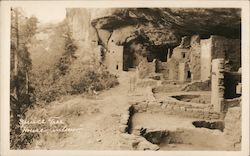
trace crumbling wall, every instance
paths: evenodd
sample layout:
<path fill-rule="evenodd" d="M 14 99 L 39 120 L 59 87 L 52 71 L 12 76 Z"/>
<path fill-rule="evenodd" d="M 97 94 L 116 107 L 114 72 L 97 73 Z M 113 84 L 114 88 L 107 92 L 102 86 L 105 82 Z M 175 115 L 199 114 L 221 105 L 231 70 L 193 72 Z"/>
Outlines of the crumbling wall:
<path fill-rule="evenodd" d="M 200 63 L 201 65 L 201 80 L 205 81 L 210 79 L 211 73 L 211 60 L 212 62 L 211 54 L 212 56 L 211 52 L 212 42 L 211 38 L 207 39 L 205 39 L 200 41 L 201 47 Z"/>
<path fill-rule="evenodd" d="M 197 46 L 196 44 L 199 44 L 197 39 L 198 38 L 185 36 L 186 37 L 182 37 L 182 39 L 181 44 L 177 47 L 175 47 L 171 53 L 172 53 L 171 58 L 169 53 L 167 62 L 160 62 L 158 67 L 159 71 L 159 73 L 163 73 L 163 78 L 167 80 L 171 80 L 184 82 L 188 80 L 199 79 L 200 77 L 199 72 L 200 74 L 200 66 L 196 63 L 200 64 L 199 59 L 200 58 Z M 191 53 L 195 52 L 194 53 L 194 54 Z"/>
<path fill-rule="evenodd" d="M 225 90 L 224 83 L 224 59 L 214 59 L 212 62 L 212 84 L 211 91 L 212 89 L 211 96 L 211 104 L 213 105 L 214 111 L 218 112 L 222 112 L 224 108 L 223 99 L 224 101 L 224 88 Z"/>
<path fill-rule="evenodd" d="M 122 133 L 130 133 L 131 127 L 132 126 L 131 119 L 134 113 L 134 107 L 131 105 L 130 105 L 125 109 L 128 109 L 123 112 L 126 112 L 122 115 L 119 124 L 120 122 L 119 131 Z"/>
<path fill-rule="evenodd" d="M 187 36 L 183 37 L 181 42 L 179 46 L 173 49 L 171 57 L 169 57 L 170 55 L 170 51 L 168 50 L 168 59 L 166 63 L 164 62 L 159 63 L 159 73 L 163 73 L 163 75 L 164 79 L 169 80 L 178 80 L 182 82 L 184 82 L 189 79 L 192 80 L 198 80 L 200 79 L 201 67 L 200 54 L 201 48 L 200 43 L 200 39 L 198 35 L 196 35 L 189 37 Z M 191 76 L 190 78 L 187 76 Z"/>
<path fill-rule="evenodd" d="M 169 61 L 165 62 L 159 62 L 158 67 L 158 71 L 163 74 L 163 78 L 167 80 L 178 80 L 178 72 L 179 68 L 178 67 L 179 63 L 175 58 L 171 58 Z"/>
<path fill-rule="evenodd" d="M 178 62 L 187 62 L 191 73 L 191 77 L 192 81 L 199 80 L 205 81 L 211 79 L 211 63 L 213 59 L 221 58 L 225 58 L 225 71 L 236 71 L 240 68 L 241 64 L 240 44 L 240 40 L 236 39 L 228 39 L 224 37 L 212 35 L 209 39 L 200 39 L 199 35 L 194 35 L 191 37 L 183 37 L 180 45 L 173 49 L 173 54 L 170 60 L 174 59 Z M 165 69 L 165 74 L 165 78 L 172 79 L 167 76 L 168 72 L 169 71 Z M 182 77 L 179 76 L 179 80 L 183 81 Z M 180 70 L 176 72 L 184 73 Z M 178 73 L 182 76 L 183 74 Z"/>
<path fill-rule="evenodd" d="M 163 102 L 157 104 L 153 103 L 148 103 L 145 101 L 137 102 L 133 104 L 134 108 L 135 108 L 135 112 L 140 112 L 138 113 L 144 112 L 148 112 L 155 113 L 164 112 L 165 114 L 172 115 L 178 115 L 183 117 L 194 118 L 210 120 L 213 119 L 222 119 L 223 117 L 220 113 L 213 111 L 213 110 L 209 105 L 205 106 L 206 105 L 202 104 L 204 106 L 199 105 L 199 106 L 195 104 L 191 104 L 187 102 L 180 101 L 174 100 L 168 100 L 164 101 L 161 101 Z"/>
<path fill-rule="evenodd" d="M 191 39 L 190 46 L 191 44 L 190 51 L 190 70 L 192 74 L 191 77 L 192 81 L 200 80 L 201 76 L 201 65 L 200 58 L 201 60 L 200 54 L 201 56 L 201 50 L 200 39 L 199 35 L 195 35 L 191 37 Z"/>
<path fill-rule="evenodd" d="M 119 72 L 123 70 L 123 46 L 116 45 L 114 38 L 113 39 L 112 35 L 108 43 L 108 52 L 107 50 L 105 58 L 105 63 L 109 71 L 114 74 L 118 74 Z"/>
<path fill-rule="evenodd" d="M 137 74 L 140 79 L 147 78 L 153 76 L 156 72 L 156 63 L 154 62 L 147 62 L 146 60 L 142 60 L 139 64 L 137 68 Z"/>
<path fill-rule="evenodd" d="M 147 112 L 152 113 L 156 113 L 163 112 L 166 114 L 172 115 L 176 115 L 184 117 L 194 118 L 211 120 L 212 119 L 223 119 L 223 114 L 214 111 L 212 105 L 208 104 L 202 104 L 198 103 L 188 102 L 181 101 L 171 97 L 168 97 L 160 100 L 154 97 L 153 90 L 151 89 L 152 90 L 147 90 L 147 94 L 143 95 L 142 99 L 133 100 L 129 102 L 134 108 L 134 112 L 137 113 Z M 145 101 L 145 97 L 147 97 L 146 99 Z"/>
<path fill-rule="evenodd" d="M 125 113 L 121 115 L 121 119 L 119 123 L 120 123 L 119 129 L 120 135 L 119 145 L 120 149 L 125 150 L 159 150 L 159 146 L 151 143 L 152 142 L 147 141 L 144 137 L 132 134 L 131 135 L 132 125 L 132 119 L 134 111 L 134 109 L 132 105 L 129 105 L 124 112 L 126 112 Z"/>
<path fill-rule="evenodd" d="M 171 52 L 171 58 L 169 53 L 167 62 L 159 62 L 158 67 L 158 72 L 163 74 L 163 78 L 166 80 L 172 80 L 176 81 L 179 80 L 179 73 L 181 69 L 180 70 L 179 63 L 181 62 L 185 64 L 186 61 L 187 63 L 189 56 L 189 49 L 188 49 L 190 42 L 190 38 L 186 37 L 183 37 L 180 45 L 179 46 L 174 48 L 173 51 L 169 51 L 168 49 L 168 52 Z M 185 76 L 184 71 L 183 72 L 181 71 L 182 72 L 182 76 Z M 185 69 L 185 66 L 184 65 L 183 70 Z"/>
<path fill-rule="evenodd" d="M 190 52 L 188 48 L 185 48 L 177 47 L 173 49 L 172 59 L 173 58 L 175 58 L 177 60 L 182 60 L 186 59 L 187 61 L 189 58 L 189 54 Z"/>
<path fill-rule="evenodd" d="M 192 81 L 199 80 L 205 81 L 211 79 L 211 63 L 213 59 L 220 58 L 225 58 L 225 71 L 236 71 L 240 68 L 241 64 L 240 44 L 240 40 L 236 39 L 228 39 L 224 37 L 212 35 L 209 39 L 200 39 L 199 35 L 194 35 L 190 37 L 183 37 L 180 45 L 173 49 L 173 53 L 171 57 L 168 62 L 171 62 L 174 58 L 177 63 L 175 65 L 180 66 L 179 62 L 186 62 L 188 63 Z M 164 77 L 167 79 L 178 80 L 173 77 L 169 74 L 174 74 L 169 72 L 174 71 L 169 67 L 161 66 L 162 72 L 164 73 Z M 184 75 L 179 73 L 179 72 L 183 73 L 182 69 L 177 71 L 178 75 Z M 179 76 L 179 80 L 183 81 L 182 76 Z M 181 68 L 184 70 L 186 68 Z"/>
<path fill-rule="evenodd" d="M 191 74 L 188 64 L 185 62 L 180 62 L 179 65 L 179 69 L 178 74 L 179 72 L 178 76 L 179 74 L 179 79 L 177 79 L 181 82 L 186 82 L 189 78 L 191 81 Z"/>

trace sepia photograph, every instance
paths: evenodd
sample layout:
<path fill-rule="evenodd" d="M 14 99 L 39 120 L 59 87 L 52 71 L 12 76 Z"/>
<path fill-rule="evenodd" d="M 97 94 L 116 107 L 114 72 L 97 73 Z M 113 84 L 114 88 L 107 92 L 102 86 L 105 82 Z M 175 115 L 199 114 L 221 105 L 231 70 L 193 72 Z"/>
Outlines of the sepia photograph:
<path fill-rule="evenodd" d="M 244 95 L 242 78 L 244 75 L 242 61 L 243 56 L 242 43 L 242 8 L 236 7 L 148 7 L 85 7 L 81 4 L 77 7 L 45 7 L 37 6 L 10 6 L 9 11 L 10 20 L 9 63 L 9 92 L 9 150 L 88 150 L 101 151 L 105 150 L 120 151 L 231 151 L 242 151 L 242 108 L 246 103 L 241 102 Z"/>

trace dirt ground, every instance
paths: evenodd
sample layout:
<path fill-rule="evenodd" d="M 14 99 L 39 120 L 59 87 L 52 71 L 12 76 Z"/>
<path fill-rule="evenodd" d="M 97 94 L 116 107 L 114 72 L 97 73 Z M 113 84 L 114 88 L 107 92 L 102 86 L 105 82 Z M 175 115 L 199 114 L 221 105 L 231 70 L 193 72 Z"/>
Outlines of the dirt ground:
<path fill-rule="evenodd" d="M 48 105 L 43 109 L 39 109 L 32 110 L 27 113 L 27 118 L 41 117 L 59 117 L 68 124 L 68 127 L 76 128 L 80 127 L 84 129 L 76 132 L 63 133 L 59 134 L 41 134 L 41 139 L 34 141 L 30 148 L 41 149 L 81 149 L 92 150 L 96 149 L 101 150 L 108 149 L 112 150 L 115 149 L 119 149 L 119 123 L 121 114 L 126 110 L 128 104 L 127 99 L 128 101 L 129 86 L 127 85 L 129 80 L 129 76 L 123 76 L 123 80 L 120 80 L 121 84 L 118 86 L 107 91 L 101 93 L 92 97 L 86 97 L 83 95 L 67 97 L 59 101 L 56 101 Z"/>
<path fill-rule="evenodd" d="M 87 150 L 120 150 L 119 142 L 121 133 L 119 131 L 120 120 L 122 115 L 127 109 L 130 101 L 140 97 L 141 96 L 136 97 L 137 94 L 143 95 L 147 90 L 143 89 L 135 91 L 131 91 L 131 80 L 134 76 L 134 73 L 125 72 L 119 77 L 120 84 L 116 87 L 106 91 L 101 92 L 91 97 L 84 95 L 63 97 L 60 101 L 52 102 L 44 108 L 31 110 L 27 113 L 27 118 L 44 118 L 57 117 L 68 125 L 66 127 L 75 128 L 81 128 L 81 130 L 74 132 L 48 133 L 42 133 L 40 138 L 34 141 L 32 145 L 28 148 L 33 149 L 48 149 L 52 150 L 61 149 L 72 150 L 70 149 Z M 138 113 L 133 116 L 133 125 L 135 125 L 155 129 L 167 129 L 171 131 L 175 131 L 184 127 L 187 132 L 183 133 L 188 143 L 186 144 L 160 144 L 160 150 L 193 150 L 197 149 L 204 150 L 208 149 L 215 150 L 221 147 L 214 144 L 216 146 L 211 146 L 215 140 L 219 144 L 223 144 L 224 139 L 222 133 L 217 130 L 211 133 L 211 130 L 203 130 L 194 128 L 191 122 L 196 119 L 173 116 L 168 116 L 163 113 L 154 114 L 148 113 Z M 204 140 L 204 134 L 212 138 L 212 140 Z M 190 140 L 197 140 L 197 142 L 188 142 Z"/>

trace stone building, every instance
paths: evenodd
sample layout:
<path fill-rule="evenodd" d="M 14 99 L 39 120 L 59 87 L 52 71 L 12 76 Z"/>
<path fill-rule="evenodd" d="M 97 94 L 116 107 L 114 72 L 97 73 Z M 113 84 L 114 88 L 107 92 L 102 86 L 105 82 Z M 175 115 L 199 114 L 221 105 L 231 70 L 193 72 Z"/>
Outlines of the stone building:
<path fill-rule="evenodd" d="M 110 72 L 116 74 L 123 70 L 123 46 L 117 45 L 116 46 L 115 39 L 111 36 L 108 42 L 107 48 L 108 46 L 108 48 L 105 55 L 105 59 L 104 63 L 107 67 Z"/>
<path fill-rule="evenodd" d="M 217 59 L 224 59 L 225 65 L 225 72 L 237 72 L 241 65 L 241 43 L 240 39 L 231 39 L 234 38 L 240 38 L 237 36 L 233 36 L 228 33 L 224 34 L 213 29 L 210 24 L 212 23 L 205 21 L 206 23 L 201 29 L 200 26 L 194 31 L 190 28 L 186 30 L 184 25 L 182 30 L 166 25 L 162 25 L 156 21 L 146 20 L 143 18 L 144 14 L 140 14 L 141 10 L 127 10 L 128 12 L 119 9 L 108 12 L 106 16 L 100 16 L 95 15 L 91 16 L 91 24 L 94 31 L 95 29 L 95 35 L 81 35 L 90 37 L 97 36 L 93 40 L 97 40 L 98 45 L 101 46 L 100 51 L 100 62 L 112 73 L 119 76 L 121 72 L 128 72 L 137 71 L 139 79 L 151 78 L 155 78 L 155 74 L 163 80 L 184 83 L 196 81 L 211 81 L 212 76 L 212 60 Z M 196 25 L 197 23 L 185 20 L 191 26 L 190 22 Z M 135 14 L 126 14 L 132 11 Z M 189 35 L 197 33 L 201 35 Z M 199 21 L 203 20 L 202 17 Z"/>
<path fill-rule="evenodd" d="M 202 13 L 199 9 L 191 9 L 183 15 L 178 9 L 161 9 L 151 10 L 154 14 L 147 14 L 148 9 L 119 9 L 115 8 L 103 9 L 98 8 L 94 9 L 75 9 L 68 8 L 66 18 L 70 28 L 72 28 L 73 38 L 78 42 L 79 48 L 76 55 L 84 59 L 89 59 L 93 53 L 100 55 L 99 62 L 106 66 L 109 71 L 117 75 L 123 71 L 134 71 L 139 66 L 140 62 L 144 62 L 143 66 L 155 64 L 155 69 L 154 73 L 162 75 L 163 80 L 187 82 L 200 80 L 205 81 L 211 79 L 211 63 L 213 59 L 220 58 L 225 58 L 225 70 L 236 72 L 241 66 L 240 34 L 241 34 L 240 14 L 239 10 L 231 9 L 214 11 L 206 8 Z M 169 15 L 174 12 L 177 16 L 173 22 Z M 196 18 L 185 18 L 189 14 L 196 15 Z M 217 15 L 218 11 L 228 16 Z M 192 34 L 200 34 L 201 38 L 197 35 L 189 35 Z M 165 21 L 172 21 L 172 24 L 167 22 Z M 237 39 L 228 39 L 230 38 L 239 38 Z M 157 59 L 156 63 L 152 62 Z M 145 78 L 152 76 L 145 76 Z M 142 71 L 144 68 L 140 68 Z M 147 74 L 152 75 L 152 73 Z"/>
<path fill-rule="evenodd" d="M 174 47 L 165 46 L 159 45 L 157 46 L 149 44 L 148 40 L 139 35 L 137 36 L 129 35 L 130 39 L 126 38 L 126 33 L 122 33 L 118 30 L 111 34 L 107 42 L 102 62 L 110 72 L 118 76 L 119 76 L 121 72 L 136 72 L 138 79 L 150 79 L 168 81 L 178 83 L 187 83 L 197 81 L 205 82 L 209 81 L 211 84 L 211 103 L 215 112 L 223 112 L 227 106 L 225 104 L 225 100 L 236 98 L 241 96 L 240 91 L 238 91 L 241 84 L 241 73 L 237 71 L 241 68 L 241 42 L 237 39 L 229 39 L 224 37 L 212 35 L 208 38 L 202 40 L 199 35 L 187 36 L 183 37 L 179 45 Z M 124 27 L 122 31 L 126 30 Z"/>
<path fill-rule="evenodd" d="M 173 47 L 149 45 L 147 41 L 141 36 L 134 36 L 129 40 L 125 40 L 124 34 L 120 35 L 111 34 L 109 40 L 107 41 L 107 45 L 103 63 L 111 73 L 119 75 L 119 72 L 126 71 L 130 71 L 136 68 L 142 76 L 138 76 L 141 78 L 148 78 L 155 74 L 160 74 L 163 79 L 171 81 L 187 82 L 199 80 L 205 81 L 207 80 L 211 80 L 212 68 L 212 60 L 221 58 L 225 59 L 225 71 L 237 71 L 241 67 L 240 40 L 234 39 L 229 39 L 219 36 L 212 35 L 207 39 L 202 39 L 197 35 L 186 37 L 188 36 L 183 37 L 179 46 Z M 153 62 L 157 59 L 157 63 Z M 152 68 L 156 70 L 148 70 Z"/>

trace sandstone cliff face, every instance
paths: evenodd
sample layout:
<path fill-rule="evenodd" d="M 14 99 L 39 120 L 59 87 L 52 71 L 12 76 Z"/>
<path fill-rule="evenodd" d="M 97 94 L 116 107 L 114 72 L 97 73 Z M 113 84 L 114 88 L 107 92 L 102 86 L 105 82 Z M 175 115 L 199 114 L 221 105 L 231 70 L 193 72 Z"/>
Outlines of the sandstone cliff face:
<path fill-rule="evenodd" d="M 111 9 L 105 9 L 85 8 L 67 8 L 66 11 L 66 20 L 72 32 L 74 40 L 76 41 L 78 48 L 76 55 L 85 59 L 89 59 L 90 55 L 95 55 L 98 51 L 99 50 L 98 45 L 98 34 L 95 27 L 92 26 L 91 23 L 92 20 L 98 18 L 105 16 L 112 15 L 113 10 Z"/>
<path fill-rule="evenodd" d="M 73 35 L 76 40 L 81 40 L 85 42 L 88 42 L 92 40 L 96 40 L 97 39 L 97 35 L 95 29 L 96 28 L 91 25 L 91 21 L 97 18 L 101 18 L 105 16 L 111 16 L 114 10 L 112 9 L 104 9 L 98 8 L 100 9 L 90 8 L 67 8 L 66 11 L 67 12 L 66 17 L 68 23 L 72 29 Z"/>

